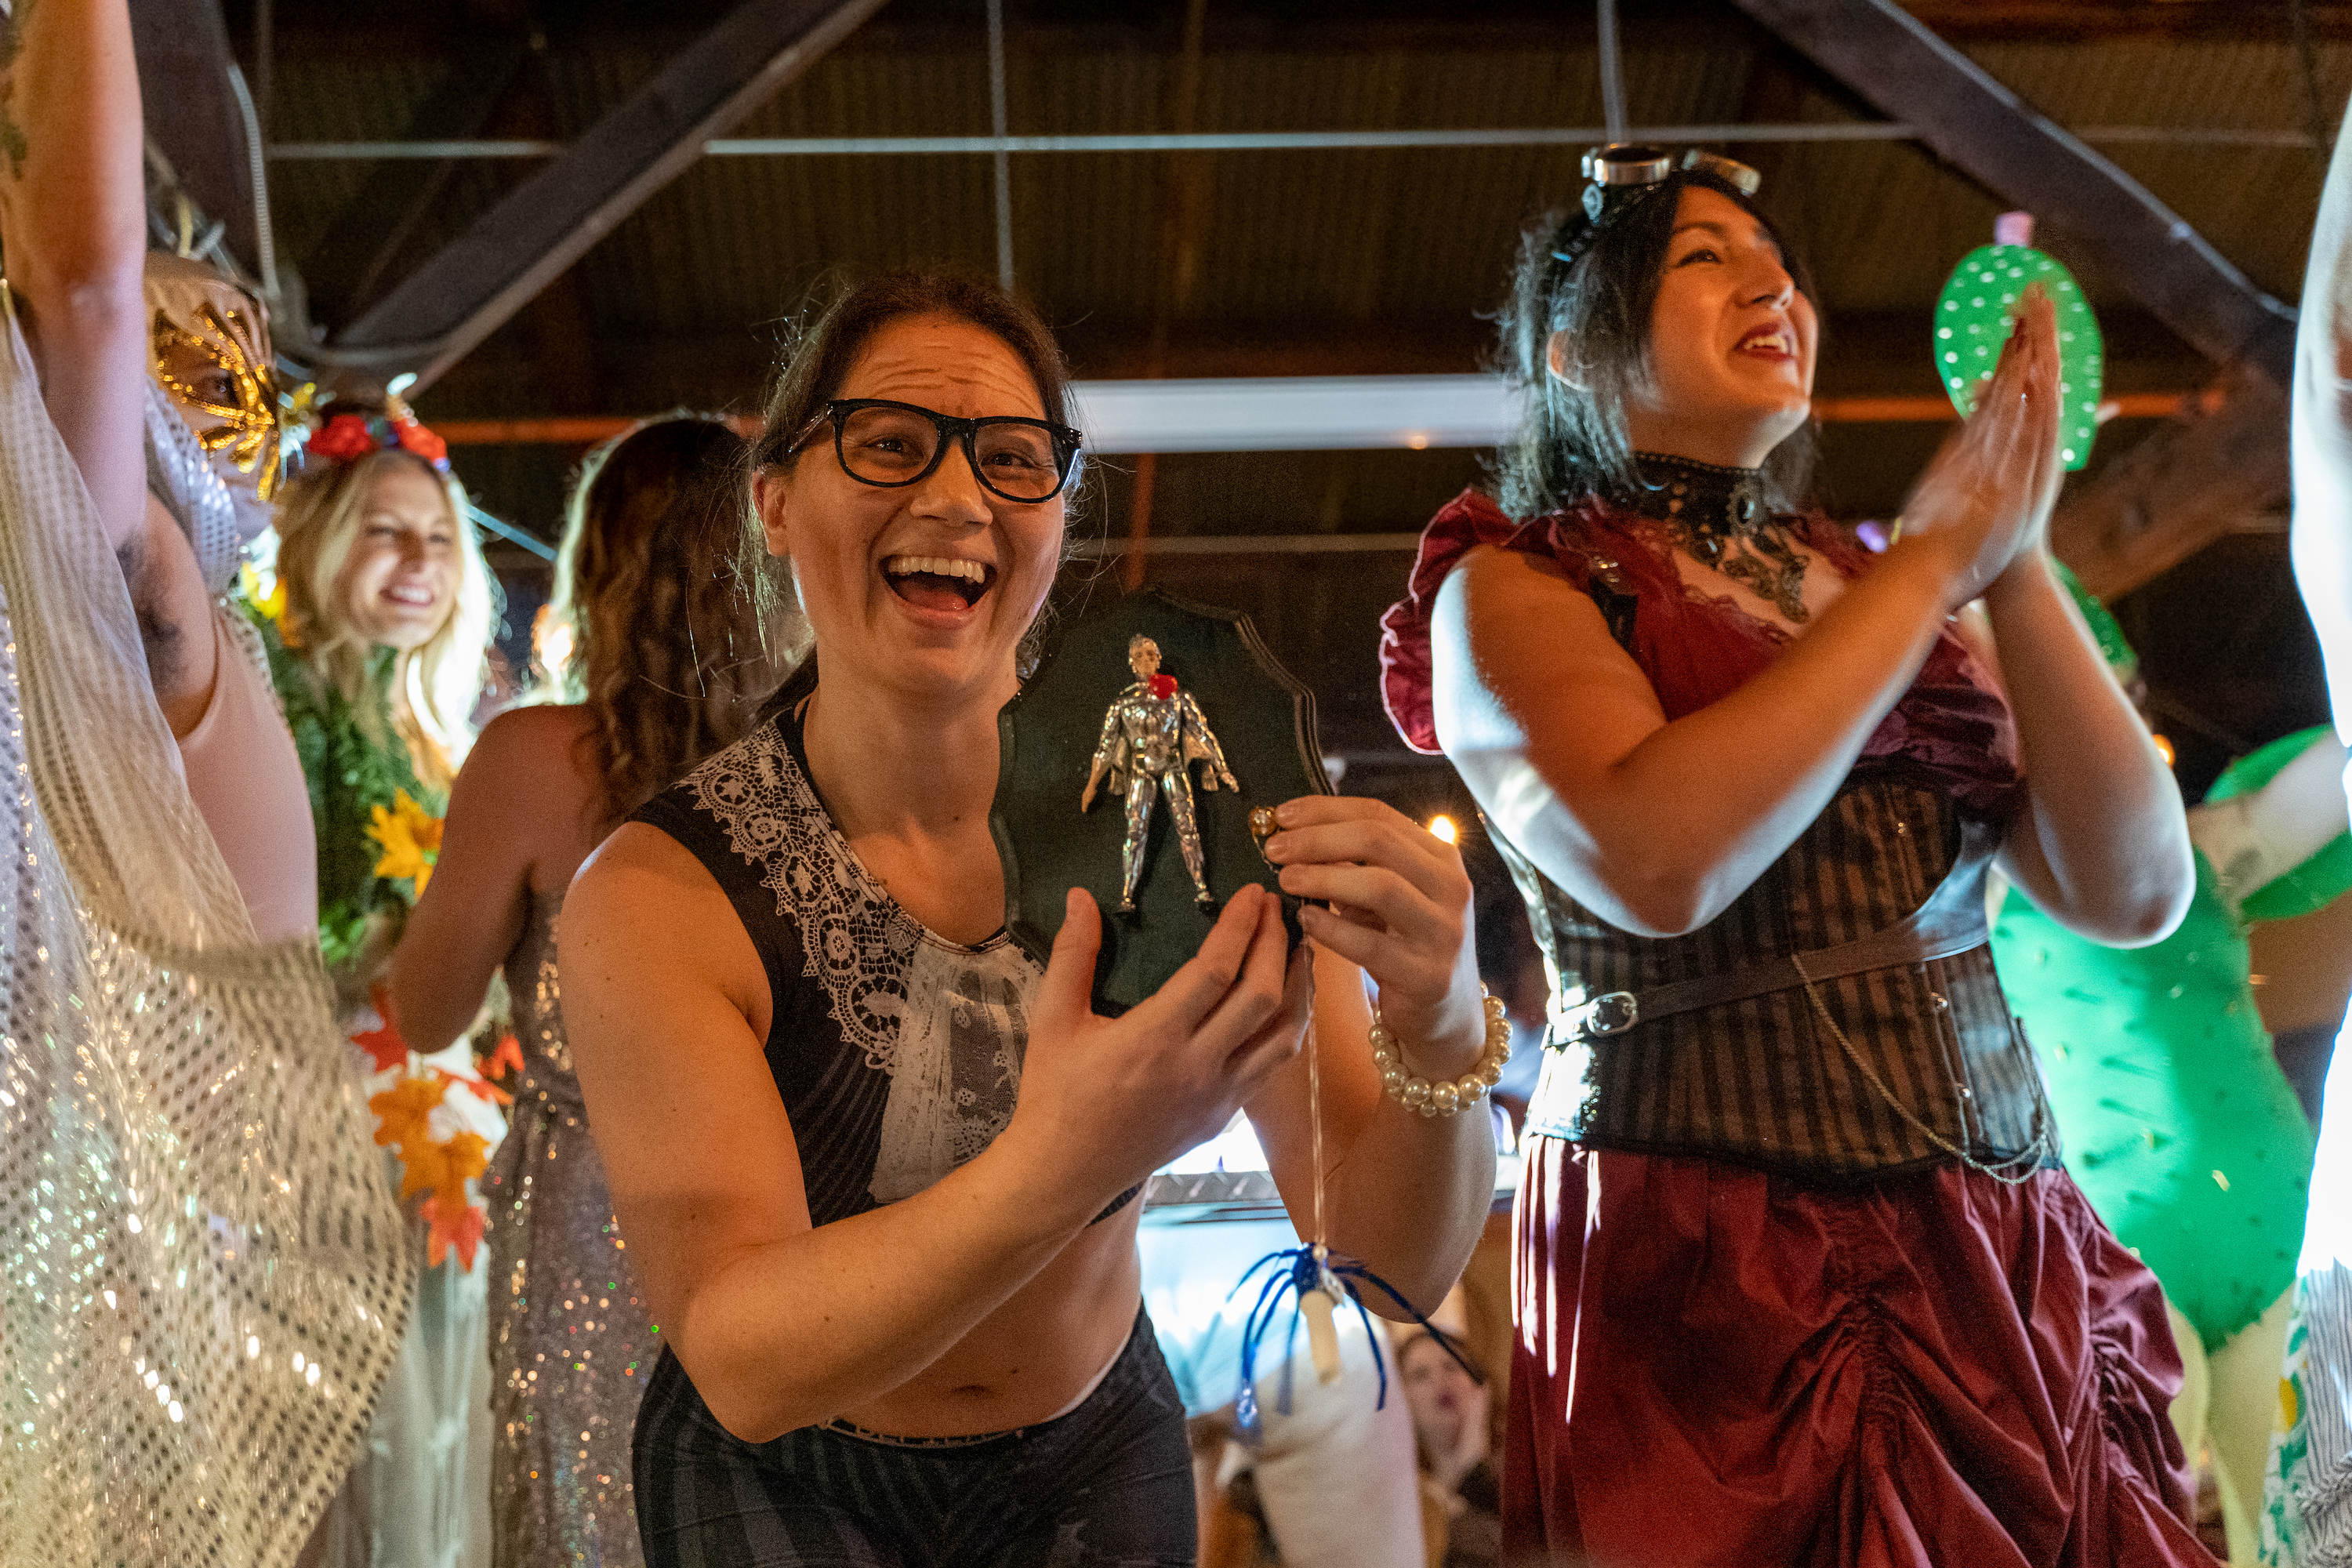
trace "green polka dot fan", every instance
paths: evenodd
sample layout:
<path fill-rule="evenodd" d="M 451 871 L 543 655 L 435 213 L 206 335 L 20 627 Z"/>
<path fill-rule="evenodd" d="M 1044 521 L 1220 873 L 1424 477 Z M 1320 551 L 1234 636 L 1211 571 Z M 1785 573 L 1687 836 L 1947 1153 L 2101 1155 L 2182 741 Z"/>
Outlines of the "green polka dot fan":
<path fill-rule="evenodd" d="M 2031 247 L 2031 215 L 2011 212 L 1996 221 L 1996 243 L 1973 250 L 1959 262 L 1938 297 L 1934 318 L 1934 353 L 1938 376 L 1957 409 L 1966 417 L 1993 371 L 2011 330 L 2011 315 L 2028 285 L 2040 282 L 2054 305 L 2061 356 L 2061 455 L 2067 470 L 2079 470 L 2087 462 L 2095 435 L 2103 379 L 2103 343 L 2095 318 L 2072 274 L 2053 257 Z"/>

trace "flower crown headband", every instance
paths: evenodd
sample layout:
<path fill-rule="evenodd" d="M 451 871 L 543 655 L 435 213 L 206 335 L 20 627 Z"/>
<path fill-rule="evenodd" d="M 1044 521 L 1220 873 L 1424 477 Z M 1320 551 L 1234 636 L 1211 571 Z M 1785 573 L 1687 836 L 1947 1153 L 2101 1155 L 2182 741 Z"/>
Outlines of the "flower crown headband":
<path fill-rule="evenodd" d="M 303 444 L 306 461 L 313 455 L 338 464 L 351 463 L 380 450 L 401 449 L 419 458 L 444 475 L 449 471 L 446 442 L 421 424 L 400 397 L 387 395 L 383 410 L 374 413 L 342 412 L 331 415 Z"/>

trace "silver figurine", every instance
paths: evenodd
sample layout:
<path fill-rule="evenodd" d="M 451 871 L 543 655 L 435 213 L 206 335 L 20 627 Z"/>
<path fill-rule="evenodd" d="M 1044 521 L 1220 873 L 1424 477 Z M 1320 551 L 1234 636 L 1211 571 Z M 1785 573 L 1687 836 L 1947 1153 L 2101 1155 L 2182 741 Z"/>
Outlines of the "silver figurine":
<path fill-rule="evenodd" d="M 1202 905 L 1214 902 L 1205 877 L 1205 857 L 1192 793 L 1192 763 L 1205 763 L 1199 784 L 1205 791 L 1216 790 L 1219 780 L 1236 792 L 1241 787 L 1227 765 L 1221 747 L 1191 694 L 1178 690 L 1174 679 L 1159 674 L 1161 653 L 1152 638 L 1138 634 L 1129 644 L 1128 659 L 1137 679 L 1119 693 L 1108 710 L 1081 803 L 1081 813 L 1090 809 L 1097 789 L 1108 774 L 1111 793 L 1126 796 L 1126 821 L 1121 850 L 1123 876 L 1120 912 L 1131 912 L 1142 873 L 1152 811 L 1157 795 L 1164 790 L 1178 835 L 1180 849 Z"/>

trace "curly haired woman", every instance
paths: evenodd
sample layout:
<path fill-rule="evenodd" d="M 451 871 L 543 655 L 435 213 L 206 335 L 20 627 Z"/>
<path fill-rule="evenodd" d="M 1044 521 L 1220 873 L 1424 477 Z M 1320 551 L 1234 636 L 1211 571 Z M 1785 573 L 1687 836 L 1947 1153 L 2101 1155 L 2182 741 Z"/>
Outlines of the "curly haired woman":
<path fill-rule="evenodd" d="M 682 416 L 640 425 L 593 454 L 572 492 L 543 644 L 554 703 L 515 708 L 486 726 L 453 793 L 442 858 L 394 955 L 392 997 L 406 1039 L 425 1050 L 458 1038 L 478 1010 L 494 969 L 503 969 L 524 1057 L 512 1126 L 484 1178 L 491 1279 L 500 1286 L 491 1346 L 493 1440 L 491 1501 L 495 1563 L 545 1568 L 587 1562 L 616 1568 L 642 1562 L 632 1501 L 629 1438 L 658 1342 L 620 1235 L 564 1036 L 554 939 L 567 886 L 594 846 L 657 789 L 746 731 L 772 679 L 730 562 L 741 524 L 730 509 L 744 447 L 724 423 Z"/>

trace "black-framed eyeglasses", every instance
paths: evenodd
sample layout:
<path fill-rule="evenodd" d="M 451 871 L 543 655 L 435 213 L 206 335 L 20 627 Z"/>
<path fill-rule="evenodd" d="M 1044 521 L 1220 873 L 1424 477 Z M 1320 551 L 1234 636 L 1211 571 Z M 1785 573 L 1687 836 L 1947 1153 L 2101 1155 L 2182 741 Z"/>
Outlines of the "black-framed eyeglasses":
<path fill-rule="evenodd" d="M 845 474 L 862 482 L 887 489 L 917 484 L 936 471 L 951 443 L 961 446 L 981 483 L 995 495 L 1015 503 L 1032 504 L 1052 500 L 1077 472 L 1082 437 L 1076 429 L 1046 420 L 1008 415 L 961 419 L 908 403 L 879 399 L 835 399 L 800 432 L 790 451 L 803 451 L 820 425 L 829 420 L 834 428 L 836 455 Z"/>

